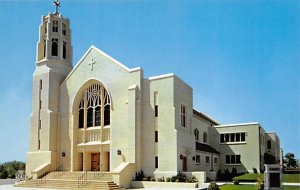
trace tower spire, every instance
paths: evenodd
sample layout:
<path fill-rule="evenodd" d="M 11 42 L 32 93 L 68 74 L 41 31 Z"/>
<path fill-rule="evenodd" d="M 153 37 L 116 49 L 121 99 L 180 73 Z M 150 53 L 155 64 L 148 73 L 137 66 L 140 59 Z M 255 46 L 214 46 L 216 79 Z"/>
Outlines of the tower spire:
<path fill-rule="evenodd" d="M 54 14 L 58 14 L 58 7 L 60 7 L 60 3 L 59 0 L 54 0 L 53 5 L 55 6 L 55 10 Z"/>

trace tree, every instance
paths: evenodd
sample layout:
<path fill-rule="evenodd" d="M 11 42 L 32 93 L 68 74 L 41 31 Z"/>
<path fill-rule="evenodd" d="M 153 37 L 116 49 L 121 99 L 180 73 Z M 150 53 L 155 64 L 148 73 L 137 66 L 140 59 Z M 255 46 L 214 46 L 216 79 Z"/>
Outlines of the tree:
<path fill-rule="evenodd" d="M 290 152 L 285 155 L 284 163 L 288 164 L 287 165 L 287 167 L 295 167 L 297 164 L 294 153 L 290 153 Z"/>

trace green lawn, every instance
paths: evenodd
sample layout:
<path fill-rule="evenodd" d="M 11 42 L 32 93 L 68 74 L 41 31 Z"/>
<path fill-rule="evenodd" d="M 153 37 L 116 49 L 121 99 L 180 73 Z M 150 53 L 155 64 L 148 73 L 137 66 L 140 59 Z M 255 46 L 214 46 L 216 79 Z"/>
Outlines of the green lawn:
<path fill-rule="evenodd" d="M 283 182 L 298 183 L 300 183 L 300 174 L 284 174 L 283 178 Z M 239 182 L 248 181 L 256 181 L 258 174 L 254 173 L 247 173 L 247 174 L 240 176 L 237 178 L 241 181 Z"/>
<path fill-rule="evenodd" d="M 296 183 L 300 183 L 300 174 L 284 174 L 283 181 L 285 182 Z"/>
<path fill-rule="evenodd" d="M 224 185 L 219 187 L 221 188 L 219 189 L 224 190 L 255 190 L 255 185 Z M 297 187 L 293 186 L 284 186 L 284 190 L 300 190 L 300 185 L 299 187 L 295 186 Z"/>
<path fill-rule="evenodd" d="M 238 177 L 238 178 L 241 182 L 244 181 L 256 181 L 259 174 L 255 173 L 249 173 L 245 174 L 241 176 Z"/>

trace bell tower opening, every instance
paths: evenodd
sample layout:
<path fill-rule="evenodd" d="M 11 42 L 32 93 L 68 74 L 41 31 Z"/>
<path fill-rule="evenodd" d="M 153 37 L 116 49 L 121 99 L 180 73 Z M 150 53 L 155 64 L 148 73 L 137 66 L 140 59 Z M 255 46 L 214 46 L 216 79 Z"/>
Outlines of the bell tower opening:
<path fill-rule="evenodd" d="M 37 62 L 42 62 L 46 60 L 52 60 L 59 61 L 64 64 L 71 66 L 72 60 L 71 32 L 69 19 L 63 17 L 58 11 L 58 7 L 60 7 L 60 1 L 54 1 L 54 5 L 56 9 L 54 13 L 50 13 L 46 16 L 43 16 L 39 31 L 39 40 L 37 46 Z"/>

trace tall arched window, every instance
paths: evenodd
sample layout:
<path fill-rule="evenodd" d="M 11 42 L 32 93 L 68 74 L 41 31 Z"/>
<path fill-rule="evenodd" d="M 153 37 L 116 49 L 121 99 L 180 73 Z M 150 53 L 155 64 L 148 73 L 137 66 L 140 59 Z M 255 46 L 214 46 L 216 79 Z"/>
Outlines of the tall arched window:
<path fill-rule="evenodd" d="M 195 140 L 198 141 L 199 141 L 199 130 L 197 129 L 194 130 Z"/>
<path fill-rule="evenodd" d="M 206 143 L 207 143 L 208 138 L 207 140 L 207 134 L 208 133 L 204 132 L 203 137 L 203 142 Z"/>
<path fill-rule="evenodd" d="M 46 57 L 46 40 L 44 40 L 44 49 L 43 54 L 44 52 L 43 56 Z"/>
<path fill-rule="evenodd" d="M 66 59 L 66 42 L 63 42 L 63 58 Z"/>
<path fill-rule="evenodd" d="M 54 39 L 56 38 L 52 39 L 51 50 L 51 55 L 54 56 L 58 56 L 58 39 Z"/>
<path fill-rule="evenodd" d="M 103 126 L 110 125 L 110 105 L 111 103 L 109 95 L 105 89 L 104 87 L 99 84 L 94 84 L 84 91 L 79 107 L 78 114 L 78 127 L 83 129 L 86 123 L 86 127 L 94 127 L 101 126 L 102 122 L 100 121 L 104 121 Z"/>

